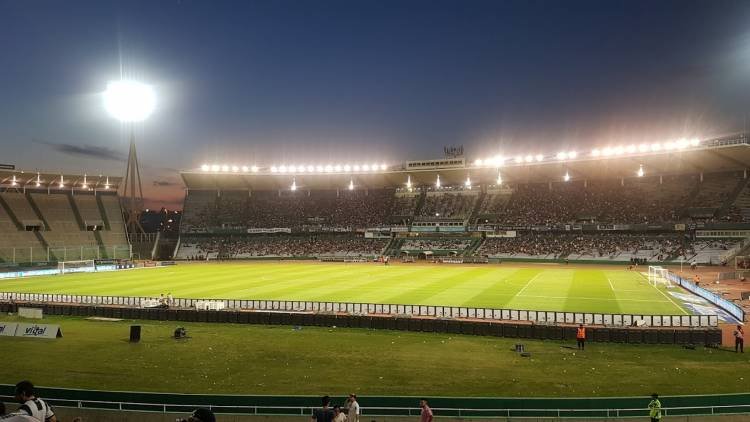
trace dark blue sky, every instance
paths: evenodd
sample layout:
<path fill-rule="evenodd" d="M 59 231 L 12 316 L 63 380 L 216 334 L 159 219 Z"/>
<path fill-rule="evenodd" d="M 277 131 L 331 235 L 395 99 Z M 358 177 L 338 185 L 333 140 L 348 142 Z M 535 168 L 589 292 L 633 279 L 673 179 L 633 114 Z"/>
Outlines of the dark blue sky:
<path fill-rule="evenodd" d="M 98 94 L 110 79 L 119 78 L 121 64 L 125 74 L 155 85 L 159 96 L 158 111 L 138 129 L 139 147 L 151 203 L 174 203 L 179 196 L 176 169 L 194 168 L 204 162 L 264 163 L 374 160 L 390 162 L 441 156 L 443 144 L 464 144 L 470 159 L 489 154 L 584 149 L 613 142 L 660 140 L 684 136 L 708 136 L 741 130 L 750 107 L 750 1 L 302 1 L 52 1 L 0 0 L 0 162 L 16 163 L 20 168 L 123 174 L 127 145 L 118 124 L 104 114 Z"/>

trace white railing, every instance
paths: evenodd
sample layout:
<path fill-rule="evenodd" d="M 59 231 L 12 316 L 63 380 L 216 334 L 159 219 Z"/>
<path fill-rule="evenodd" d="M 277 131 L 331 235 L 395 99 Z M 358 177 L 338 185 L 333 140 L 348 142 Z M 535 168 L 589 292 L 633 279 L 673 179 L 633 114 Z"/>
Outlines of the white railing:
<path fill-rule="evenodd" d="M 55 406 L 68 408 L 166 413 L 188 413 L 197 408 L 208 408 L 218 414 L 300 416 L 310 415 L 316 407 L 306 406 L 292 406 L 238 405 L 180 404 L 131 402 L 125 401 L 110 401 L 58 399 L 48 397 L 44 400 Z M 570 418 L 601 418 L 646 417 L 648 413 L 648 408 L 472 408 L 432 407 L 436 417 L 454 418 L 541 417 Z M 681 406 L 661 408 L 664 416 L 726 415 L 750 413 L 750 404 L 731 405 Z M 361 407 L 361 415 L 382 417 L 389 416 L 420 416 L 421 409 L 417 407 Z M 12 401 L 12 396 L 0 396 L 5 401 Z"/>

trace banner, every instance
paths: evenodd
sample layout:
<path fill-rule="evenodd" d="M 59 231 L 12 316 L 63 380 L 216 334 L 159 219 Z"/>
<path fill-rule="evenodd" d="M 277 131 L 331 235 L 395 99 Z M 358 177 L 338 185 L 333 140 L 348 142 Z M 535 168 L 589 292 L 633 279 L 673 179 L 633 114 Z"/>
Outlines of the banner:
<path fill-rule="evenodd" d="M 281 233 L 291 233 L 291 229 L 289 228 L 248 228 L 247 231 L 248 234 L 260 234 Z"/>
<path fill-rule="evenodd" d="M 58 337 L 62 337 L 62 333 L 58 325 L 42 324 L 31 324 L 19 323 L 14 336 L 19 337 L 44 338 L 49 338 L 53 339 Z"/>
<path fill-rule="evenodd" d="M 17 329 L 18 323 L 6 323 L 0 322 L 0 336 L 15 336 L 16 331 Z"/>

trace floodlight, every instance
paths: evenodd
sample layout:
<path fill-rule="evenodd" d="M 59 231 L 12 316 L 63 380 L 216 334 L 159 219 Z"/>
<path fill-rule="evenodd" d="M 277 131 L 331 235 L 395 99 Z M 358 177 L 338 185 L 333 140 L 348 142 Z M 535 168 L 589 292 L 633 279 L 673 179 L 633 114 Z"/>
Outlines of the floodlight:
<path fill-rule="evenodd" d="M 407 180 L 406 185 L 408 189 L 410 189 L 412 188 L 412 184 L 410 175 L 407 175 Z"/>
<path fill-rule="evenodd" d="M 295 191 L 297 190 L 296 179 L 293 179 L 293 182 L 291 186 L 290 185 L 290 189 L 291 191 Z"/>
<path fill-rule="evenodd" d="M 354 180 L 350 179 L 350 184 L 349 182 L 348 189 L 351 190 L 349 191 L 354 190 L 354 186 L 353 181 Z"/>
<path fill-rule="evenodd" d="M 648 144 L 640 144 L 638 148 L 639 150 L 639 152 L 648 152 L 648 151 L 650 148 Z"/>
<path fill-rule="evenodd" d="M 280 173 L 283 173 L 287 172 L 287 166 L 285 165 L 280 165 L 278 169 Z"/>
<path fill-rule="evenodd" d="M 369 165 L 365 164 L 362 166 L 362 170 L 365 171 L 369 171 L 370 168 Z"/>
<path fill-rule="evenodd" d="M 632 145 L 628 145 L 626 149 L 628 153 L 635 153 L 637 149 L 636 145 L 630 144 Z"/>
<path fill-rule="evenodd" d="M 105 190 L 107 190 L 111 187 L 110 186 L 109 184 L 105 184 L 104 187 Z M 37 187 L 39 187 L 39 183 L 37 183 Z"/>
<path fill-rule="evenodd" d="M 64 178 L 62 174 L 60 177 L 59 186 L 59 188 L 63 188 L 64 186 Z"/>
<path fill-rule="evenodd" d="M 615 154 L 620 155 L 624 153 L 625 149 L 624 147 L 620 145 L 615 148 Z"/>
<path fill-rule="evenodd" d="M 669 150 L 670 150 L 674 149 L 676 145 L 675 144 L 674 142 L 669 141 L 664 144 L 664 149 Z"/>
<path fill-rule="evenodd" d="M 683 137 L 676 142 L 676 146 L 678 149 L 682 149 L 686 148 L 689 144 L 689 141 Z"/>
<path fill-rule="evenodd" d="M 498 165 L 496 166 L 501 166 L 504 164 L 505 158 L 501 155 L 496 155 L 493 159 L 494 164 Z"/>
<path fill-rule="evenodd" d="M 544 156 L 541 154 L 537 154 L 535 157 L 536 161 L 539 162 L 543 161 Z"/>
<path fill-rule="evenodd" d="M 315 167 L 315 171 L 319 172 L 319 173 L 324 171 L 324 170 L 323 166 L 319 165 L 318 165 Z"/>
<path fill-rule="evenodd" d="M 88 186 L 87 184 L 83 184 L 82 187 L 82 189 L 86 190 L 87 188 L 88 190 Z"/>
<path fill-rule="evenodd" d="M 436 188 L 440 188 L 441 187 L 441 183 L 439 173 L 437 176 L 435 187 L 436 185 Z"/>
<path fill-rule="evenodd" d="M 155 92 L 151 86 L 136 81 L 126 80 L 115 81 L 109 82 L 103 96 L 104 107 L 109 114 L 122 122 L 139 122 L 145 120 L 154 111 L 156 103 Z"/>
<path fill-rule="evenodd" d="M 568 154 L 568 158 L 571 159 L 575 159 L 577 156 L 577 152 L 575 151 L 569 151 Z"/>
<path fill-rule="evenodd" d="M 644 176 L 644 172 L 643 167 L 644 166 L 640 165 L 638 171 L 637 170 L 637 175 L 638 177 L 642 177 Z"/>
<path fill-rule="evenodd" d="M 17 182 L 16 177 L 14 174 L 12 178 L 11 186 L 17 186 Z"/>
<path fill-rule="evenodd" d="M 525 161 L 528 163 L 532 162 L 533 161 L 533 157 L 532 155 L 528 155 L 525 157 Z"/>
<path fill-rule="evenodd" d="M 373 171 L 377 171 L 378 169 L 378 165 L 376 164 L 372 164 L 371 166 L 371 170 Z"/>
<path fill-rule="evenodd" d="M 607 156 L 609 156 L 613 154 L 614 152 L 612 148 L 608 147 L 607 147 L 602 150 L 602 155 Z"/>
<path fill-rule="evenodd" d="M 698 138 L 694 138 L 690 140 L 690 142 L 691 146 L 695 147 L 699 146 L 700 142 L 700 139 Z"/>
<path fill-rule="evenodd" d="M 271 171 L 272 173 L 276 173 L 278 170 L 279 169 L 275 166 L 271 166 Z"/>
<path fill-rule="evenodd" d="M 380 170 L 383 171 L 387 170 L 387 165 L 385 164 L 381 164 L 380 166 Z"/>
<path fill-rule="evenodd" d="M 212 171 L 216 172 L 220 171 L 220 166 L 218 165 L 212 165 L 211 168 Z"/>
<path fill-rule="evenodd" d="M 519 164 L 523 162 L 523 157 L 521 156 L 516 156 L 515 158 L 515 162 Z"/>
<path fill-rule="evenodd" d="M 467 178 L 465 182 L 464 183 L 465 187 L 470 188 L 471 188 L 471 181 L 469 176 L 467 176 Z"/>
<path fill-rule="evenodd" d="M 568 172 L 566 170 L 565 176 L 564 174 L 563 179 L 566 183 L 567 182 L 570 180 L 570 176 Z"/>
<path fill-rule="evenodd" d="M 345 164 L 343 168 L 345 169 L 343 170 L 347 172 L 351 171 L 351 166 L 349 164 Z"/>
<path fill-rule="evenodd" d="M 595 157 L 596 157 L 600 156 L 601 152 L 599 149 L 594 149 L 591 151 L 591 155 Z"/>
<path fill-rule="evenodd" d="M 567 153 L 563 152 L 559 152 L 556 157 L 557 157 L 558 160 L 565 160 L 567 157 Z"/>
<path fill-rule="evenodd" d="M 325 166 L 325 171 L 328 172 L 332 172 L 333 170 L 333 166 L 329 164 Z"/>
<path fill-rule="evenodd" d="M 481 159 L 476 159 L 474 163 L 475 166 L 481 166 L 483 164 L 483 160 Z"/>
<path fill-rule="evenodd" d="M 497 181 L 496 180 L 497 184 L 497 185 L 501 185 L 503 181 L 502 178 L 501 174 L 499 173 L 498 172 Z"/>
<path fill-rule="evenodd" d="M 235 172 L 239 172 L 240 168 L 238 166 L 234 165 L 232 167 L 232 171 Z"/>
<path fill-rule="evenodd" d="M 251 171 L 254 172 L 254 173 L 259 171 L 259 170 L 258 166 L 254 165 L 251 167 Z"/>
<path fill-rule="evenodd" d="M 337 164 L 334 168 L 336 172 L 341 172 L 342 170 L 342 166 L 339 164 Z"/>
<path fill-rule="evenodd" d="M 209 171 L 210 170 L 210 166 L 208 164 L 205 164 L 201 165 L 201 170 L 205 172 Z"/>
<path fill-rule="evenodd" d="M 227 165 L 222 165 L 221 170 L 224 172 L 228 172 L 229 170 L 229 166 Z"/>
<path fill-rule="evenodd" d="M 660 143 L 655 143 L 651 145 L 651 150 L 653 151 L 657 151 L 661 150 L 662 147 Z"/>
<path fill-rule="evenodd" d="M 353 170 L 356 172 L 360 171 L 360 166 L 357 164 L 356 164 L 353 166 Z"/>
<path fill-rule="evenodd" d="M 246 173 L 246 172 L 250 171 L 249 170 L 248 166 L 242 166 L 241 168 L 242 172 Z"/>

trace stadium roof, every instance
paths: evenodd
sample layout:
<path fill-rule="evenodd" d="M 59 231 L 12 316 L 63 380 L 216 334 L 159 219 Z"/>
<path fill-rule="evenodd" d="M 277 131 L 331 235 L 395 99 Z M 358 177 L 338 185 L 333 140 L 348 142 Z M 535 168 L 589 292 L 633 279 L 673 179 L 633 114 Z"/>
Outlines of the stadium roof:
<path fill-rule="evenodd" d="M 17 170 L 6 170 L 0 170 L 0 191 L 15 189 L 47 189 L 59 191 L 60 190 L 73 190 L 77 191 L 86 190 L 98 191 L 103 190 L 110 190 L 115 191 L 119 188 L 123 178 L 119 177 L 102 175 L 94 175 L 48 172 L 27 171 Z M 63 188 L 59 187 L 62 180 Z"/>
<path fill-rule="evenodd" d="M 413 186 L 434 186 L 439 175 L 442 186 L 462 185 L 469 177 L 473 185 L 495 183 L 499 173 L 505 183 L 534 183 L 563 182 L 566 173 L 570 180 L 587 180 L 632 178 L 637 177 L 640 168 L 645 176 L 670 175 L 684 175 L 730 171 L 743 171 L 750 168 L 750 139 L 746 133 L 700 141 L 685 141 L 678 143 L 620 146 L 573 154 L 573 158 L 563 158 L 563 154 L 513 157 L 502 162 L 492 159 L 468 162 L 461 158 L 448 158 L 407 162 L 397 165 L 371 165 L 365 171 L 362 167 L 351 165 L 269 167 L 205 166 L 201 169 L 181 172 L 184 183 L 188 189 L 263 190 L 289 189 L 293 181 L 299 189 L 344 189 L 352 182 L 356 188 L 404 187 L 409 178 Z"/>

